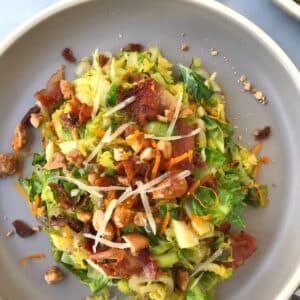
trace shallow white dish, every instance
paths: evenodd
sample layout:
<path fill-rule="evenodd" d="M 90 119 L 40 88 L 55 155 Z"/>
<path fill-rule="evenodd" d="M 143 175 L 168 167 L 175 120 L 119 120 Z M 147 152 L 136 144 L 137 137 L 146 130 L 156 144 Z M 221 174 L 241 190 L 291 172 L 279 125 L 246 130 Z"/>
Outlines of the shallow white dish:
<path fill-rule="evenodd" d="M 99 1 L 66 1 L 41 13 L 16 31 L 0 48 L 1 94 L 0 127 L 1 152 L 8 151 L 11 134 L 15 125 L 33 103 L 33 93 L 42 87 L 59 64 L 64 62 L 60 55 L 62 48 L 69 46 L 73 48 L 77 57 L 88 55 L 97 47 L 106 50 L 116 50 L 129 42 L 140 42 L 146 45 L 158 45 L 172 61 L 188 64 L 193 56 L 201 56 L 208 70 L 218 72 L 218 80 L 226 94 L 230 120 L 238 125 L 245 142 L 254 143 L 251 132 L 257 127 L 272 125 L 273 135 L 265 145 L 264 152 L 272 158 L 272 163 L 261 172 L 261 180 L 269 184 L 276 183 L 276 188 L 270 187 L 270 206 L 265 209 L 248 209 L 246 214 L 247 230 L 256 236 L 258 241 L 258 250 L 235 275 L 218 289 L 217 299 L 227 300 L 231 299 L 244 300 L 288 299 L 300 281 L 300 267 L 299 218 L 300 204 L 298 200 L 300 171 L 300 134 L 299 101 L 300 97 L 299 72 L 282 50 L 264 33 L 248 20 L 224 6 L 214 1 L 175 1 L 171 0 L 155 1 L 123 0 Z M 70 275 L 65 281 L 53 287 L 47 286 L 43 279 L 43 273 L 48 266 L 53 264 L 46 235 L 41 233 L 26 240 L 15 237 L 9 239 L 5 237 L 5 232 L 11 229 L 10 222 L 19 217 L 35 225 L 24 201 L 14 189 L 11 178 L 0 181 L 0 279 L 0 295 L 6 300 L 22 300 L 83 299 L 89 292 Z M 247 74 L 252 83 L 266 94 L 270 103 L 263 107 L 255 101 L 252 95 L 242 92 L 241 85 L 237 83 L 238 74 Z M 30 262 L 23 269 L 18 266 L 18 259 L 34 252 L 46 253 L 47 260 Z M 180 51 L 181 42 L 189 44 L 191 48 L 189 52 Z M 217 57 L 210 56 L 209 50 L 212 46 L 220 51 Z M 33 150 L 38 151 L 39 143 L 36 137 Z M 31 163 L 27 160 L 25 173 L 29 172 Z M 3 216 L 7 216 L 8 220 L 2 221 Z"/>

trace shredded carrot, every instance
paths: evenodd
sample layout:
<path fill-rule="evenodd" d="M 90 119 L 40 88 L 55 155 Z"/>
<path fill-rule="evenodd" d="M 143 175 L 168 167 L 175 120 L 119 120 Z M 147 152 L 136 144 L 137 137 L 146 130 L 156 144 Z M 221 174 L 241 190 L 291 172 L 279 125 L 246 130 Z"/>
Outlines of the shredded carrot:
<path fill-rule="evenodd" d="M 212 209 L 218 206 L 219 202 L 219 198 L 218 195 L 212 188 L 204 186 L 202 186 L 200 187 L 208 189 L 214 194 L 215 198 L 215 203 L 214 201 L 213 205 L 209 206 L 205 205 L 199 197 L 194 193 L 192 193 L 192 194 L 197 201 L 201 204 L 201 206 L 207 209 Z"/>
<path fill-rule="evenodd" d="M 188 216 L 190 217 L 190 219 L 199 225 L 203 223 L 203 221 L 209 221 L 211 219 L 211 215 L 209 214 L 201 216 L 197 216 L 197 215 L 192 214 Z"/>
<path fill-rule="evenodd" d="M 18 182 L 13 182 L 13 184 L 16 189 L 19 193 L 20 195 L 24 197 L 26 201 L 29 208 L 32 209 L 32 205 L 27 194 L 22 187 Z"/>
<path fill-rule="evenodd" d="M 252 177 L 254 177 L 255 178 L 258 174 L 260 170 L 261 166 L 261 163 L 260 160 L 254 168 L 252 172 Z"/>
<path fill-rule="evenodd" d="M 154 149 L 157 149 L 157 142 L 156 144 L 155 140 L 151 139 L 150 141 L 151 145 Z"/>
<path fill-rule="evenodd" d="M 268 164 L 269 162 L 269 157 L 267 156 L 262 156 L 260 160 L 260 162 L 264 164 Z"/>
<path fill-rule="evenodd" d="M 97 128 L 95 128 L 92 130 L 95 135 L 99 137 L 103 137 L 105 135 L 105 131 Z"/>
<path fill-rule="evenodd" d="M 20 266 L 23 267 L 26 262 L 33 259 L 41 259 L 45 258 L 45 255 L 40 253 L 36 253 L 36 254 L 29 255 L 22 258 L 19 262 Z"/>
<path fill-rule="evenodd" d="M 127 144 L 127 141 L 124 139 L 121 138 L 117 138 L 113 140 L 113 143 L 116 144 Z"/>
<path fill-rule="evenodd" d="M 266 156 L 262 156 L 260 160 L 259 160 L 257 164 L 254 168 L 252 172 L 252 176 L 255 178 L 258 174 L 261 168 L 262 163 L 263 164 L 265 164 L 269 163 L 269 158 Z"/>
<path fill-rule="evenodd" d="M 258 143 L 252 148 L 251 152 L 254 154 L 255 154 L 260 151 L 263 145 L 263 144 L 264 143 L 260 142 Z"/>
<path fill-rule="evenodd" d="M 191 195 L 193 192 L 194 194 L 194 192 L 198 186 L 199 186 L 201 182 L 200 180 L 196 180 L 191 186 L 188 191 L 188 195 Z"/>
<path fill-rule="evenodd" d="M 155 158 L 154 165 L 152 169 L 151 176 L 152 179 L 156 177 L 158 172 L 159 167 L 161 159 L 161 156 L 160 151 L 157 150 L 155 156 Z"/>
<path fill-rule="evenodd" d="M 214 175 L 211 173 L 209 173 L 205 175 L 201 180 L 201 184 L 202 186 L 206 184 L 206 183 L 211 181 L 212 179 L 213 181 Z"/>
<path fill-rule="evenodd" d="M 25 152 L 26 156 L 30 156 L 31 152 L 31 149 L 29 145 L 25 150 Z"/>
<path fill-rule="evenodd" d="M 116 198 L 116 191 L 112 190 L 113 191 L 108 191 L 108 199 L 112 200 Z"/>
<path fill-rule="evenodd" d="M 189 159 L 190 163 L 192 161 L 193 155 L 193 150 L 190 150 L 176 157 L 171 158 L 168 163 L 167 166 L 168 169 L 171 169 L 173 166 L 186 159 Z"/>
<path fill-rule="evenodd" d="M 159 235 L 162 236 L 164 233 L 170 221 L 170 212 L 169 214 L 168 210 L 164 217 L 163 221 Z"/>
<path fill-rule="evenodd" d="M 128 136 L 127 136 L 126 140 L 127 140 L 129 145 L 131 145 L 135 142 L 137 138 L 141 133 L 139 130 L 134 130 L 136 131 L 132 134 Z"/>
<path fill-rule="evenodd" d="M 32 210 L 32 214 L 35 216 L 39 215 L 38 214 L 38 210 L 40 203 L 40 199 L 39 195 L 35 195 L 34 200 L 34 204 Z"/>

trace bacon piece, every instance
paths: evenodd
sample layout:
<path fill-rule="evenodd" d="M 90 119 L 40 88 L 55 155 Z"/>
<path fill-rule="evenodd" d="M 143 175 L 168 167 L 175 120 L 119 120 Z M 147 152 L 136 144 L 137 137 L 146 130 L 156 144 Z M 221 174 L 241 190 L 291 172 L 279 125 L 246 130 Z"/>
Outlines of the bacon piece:
<path fill-rule="evenodd" d="M 60 117 L 62 121 L 64 126 L 71 129 L 79 127 L 86 123 L 91 117 L 92 113 L 92 107 L 91 107 L 84 103 L 82 103 L 76 98 L 74 98 L 70 103 L 71 107 L 71 111 L 69 113 L 65 113 L 60 116 L 62 117 Z"/>
<path fill-rule="evenodd" d="M 68 218 L 68 224 L 72 230 L 76 232 L 76 233 L 80 233 L 83 229 L 83 223 L 74 219 L 70 218 Z"/>
<path fill-rule="evenodd" d="M 202 158 L 201 154 L 197 152 L 194 152 L 193 158 L 193 162 L 194 166 L 201 168 L 205 167 L 206 164 L 205 163 Z"/>
<path fill-rule="evenodd" d="M 16 220 L 11 224 L 13 225 L 15 229 L 17 234 L 22 238 L 26 238 L 30 236 L 31 236 L 36 233 L 30 226 L 21 220 Z"/>
<path fill-rule="evenodd" d="M 40 103 L 48 109 L 51 110 L 59 103 L 62 98 L 62 94 L 60 88 L 60 82 L 63 78 L 63 68 L 61 65 L 56 72 L 50 78 L 47 84 L 46 88 L 36 92 L 34 96 Z"/>
<path fill-rule="evenodd" d="M 172 142 L 173 156 L 175 157 L 187 152 L 187 151 L 191 150 L 195 151 L 195 137 L 193 136 L 173 141 Z M 196 124 L 190 125 L 185 123 L 185 121 L 181 119 L 178 119 L 176 123 L 175 130 L 175 134 L 178 135 L 184 135 L 189 133 L 194 129 L 196 128 Z M 185 170 L 190 170 L 192 171 L 194 167 L 193 162 L 191 162 L 187 159 L 186 159 L 176 164 L 177 169 L 178 167 Z"/>
<path fill-rule="evenodd" d="M 123 168 L 127 177 L 129 181 L 132 181 L 133 179 L 136 175 L 143 176 L 144 176 L 147 171 L 147 169 L 145 166 L 145 164 L 133 158 L 129 158 L 129 159 L 121 161 L 119 164 L 119 171 L 120 173 L 120 168 Z"/>
<path fill-rule="evenodd" d="M 236 268 L 244 264 L 245 260 L 251 256 L 256 249 L 256 238 L 248 234 L 243 231 L 237 231 L 229 235 L 229 240 L 231 241 L 232 247 L 232 255 L 233 261 L 224 263 L 225 267 L 231 267 Z"/>
<path fill-rule="evenodd" d="M 159 84 L 153 79 L 149 77 L 137 85 L 131 89 L 126 90 L 122 87 L 118 88 L 118 96 L 117 98 L 119 103 L 132 96 L 136 96 L 136 100 L 131 104 L 125 107 L 124 110 L 140 124 L 143 125 L 145 124 L 146 120 L 150 120 L 156 118 L 157 114 L 159 114 L 160 104 L 159 92 L 160 88 Z"/>
<path fill-rule="evenodd" d="M 99 64 L 102 68 L 109 60 L 109 57 L 105 56 L 107 55 L 100 54 L 99 57 Z"/>
<path fill-rule="evenodd" d="M 118 182 L 117 178 L 110 176 L 102 176 L 95 174 L 94 173 L 95 177 L 92 181 L 93 182 L 92 185 L 105 187 L 113 185 L 117 185 L 118 183 Z"/>
<path fill-rule="evenodd" d="M 124 47 L 123 50 L 123 51 L 132 52 L 142 52 L 144 48 L 145 47 L 141 44 L 137 43 L 130 43 Z"/>
<path fill-rule="evenodd" d="M 63 187 L 58 184 L 54 183 L 48 183 L 49 187 L 57 192 L 60 203 L 63 208 L 70 208 L 74 205 L 73 204 L 72 200 L 64 189 Z"/>
<path fill-rule="evenodd" d="M 97 261 L 110 260 L 116 260 L 114 261 L 119 262 L 121 261 L 125 258 L 126 254 L 126 251 L 122 249 L 112 248 L 110 248 L 103 251 L 98 252 L 89 256 L 90 258 Z"/>
<path fill-rule="evenodd" d="M 227 233 L 229 232 L 231 228 L 231 224 L 227 221 L 225 221 L 216 229 L 219 231 L 224 232 L 222 233 Z"/>
<path fill-rule="evenodd" d="M 76 61 L 76 59 L 74 55 L 72 50 L 69 48 L 64 48 L 62 52 L 62 55 L 65 59 L 66 60 L 71 63 L 77 62 Z"/>
<path fill-rule="evenodd" d="M 143 250 L 136 256 L 132 256 L 129 250 L 124 251 L 126 254 L 123 260 L 116 262 L 102 263 L 98 263 L 99 265 L 104 271 L 108 276 L 112 276 L 117 277 L 128 279 L 133 275 L 141 276 L 145 276 L 154 279 L 157 274 L 157 266 L 153 259 L 149 254 L 148 250 Z"/>
<path fill-rule="evenodd" d="M 34 105 L 36 106 L 31 107 L 27 112 L 22 119 L 20 123 L 25 127 L 29 127 L 31 124 L 30 122 L 31 114 L 35 113 L 39 113 L 40 111 L 40 107 L 38 105 Z"/>
<path fill-rule="evenodd" d="M 262 129 L 260 129 L 256 130 L 254 134 L 256 139 L 258 140 L 262 140 L 266 139 L 270 136 L 271 132 L 271 128 L 270 126 L 266 126 Z"/>
<path fill-rule="evenodd" d="M 52 226 L 54 226 L 63 227 L 67 225 L 70 226 L 71 229 L 77 233 L 81 232 L 84 228 L 83 224 L 80 222 L 69 217 L 63 216 L 52 216 L 49 221 L 48 223 Z"/>

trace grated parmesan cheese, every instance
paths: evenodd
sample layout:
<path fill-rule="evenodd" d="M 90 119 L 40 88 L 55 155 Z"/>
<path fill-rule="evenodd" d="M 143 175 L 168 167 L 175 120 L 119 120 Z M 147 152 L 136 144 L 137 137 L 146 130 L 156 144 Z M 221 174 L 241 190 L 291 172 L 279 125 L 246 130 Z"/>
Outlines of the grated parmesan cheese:
<path fill-rule="evenodd" d="M 174 114 L 171 122 L 167 131 L 167 135 L 168 137 L 171 136 L 175 126 L 177 119 L 179 115 L 180 110 L 182 105 L 183 96 L 183 92 L 182 91 L 177 102 Z"/>
<path fill-rule="evenodd" d="M 120 110 L 124 108 L 128 105 L 135 101 L 136 99 L 136 97 L 134 96 L 132 96 L 126 99 L 122 102 L 117 105 L 108 111 L 103 115 L 103 117 L 107 117 Z"/>
<path fill-rule="evenodd" d="M 97 232 L 95 242 L 93 246 L 93 251 L 95 254 L 99 239 L 100 237 L 104 236 L 104 233 L 107 225 L 112 215 L 114 210 L 118 203 L 116 198 L 109 203 L 109 204 L 105 212 L 98 231 Z"/>
<path fill-rule="evenodd" d="M 177 136 L 167 136 L 163 137 L 155 136 L 151 134 L 146 134 L 143 136 L 147 139 L 162 140 L 168 141 L 172 141 L 189 137 L 196 135 L 201 131 L 201 128 L 197 128 L 197 129 L 192 130 L 189 134 Z"/>
<path fill-rule="evenodd" d="M 87 238 L 92 239 L 96 241 L 97 239 L 98 243 L 100 243 L 109 247 L 121 249 L 126 249 L 131 247 L 128 243 L 124 243 L 114 242 L 108 240 L 100 237 L 98 239 L 95 235 L 87 233 L 83 235 Z"/>
<path fill-rule="evenodd" d="M 105 133 L 103 137 L 99 143 L 96 147 L 84 161 L 84 165 L 87 165 L 102 149 L 104 144 L 108 141 L 111 134 L 111 128 L 109 128 Z"/>
<path fill-rule="evenodd" d="M 118 203 L 120 203 L 127 199 L 127 198 L 140 193 L 141 191 L 145 189 L 146 191 L 152 187 L 153 187 L 169 176 L 170 174 L 171 173 L 167 172 L 162 175 L 154 179 L 143 185 L 143 187 L 138 187 L 137 189 L 133 190 L 130 188 L 131 190 L 130 192 L 129 190 L 127 194 L 125 190 L 124 196 L 123 194 L 118 200 Z"/>
<path fill-rule="evenodd" d="M 151 209 L 146 192 L 145 185 L 140 181 L 138 181 L 137 184 L 138 188 L 140 188 L 140 194 L 142 203 L 145 210 L 146 216 L 148 220 L 149 225 L 154 235 L 155 233 L 156 235 L 156 225 Z"/>
<path fill-rule="evenodd" d="M 103 197 L 103 195 L 102 194 L 97 191 L 99 191 L 99 187 L 89 186 L 85 184 L 79 180 L 71 177 L 63 176 L 56 176 L 52 178 L 54 179 L 58 179 L 62 180 L 67 181 L 76 185 L 82 190 L 83 190 L 91 194 L 92 195 L 96 196 L 98 198 L 102 199 Z"/>

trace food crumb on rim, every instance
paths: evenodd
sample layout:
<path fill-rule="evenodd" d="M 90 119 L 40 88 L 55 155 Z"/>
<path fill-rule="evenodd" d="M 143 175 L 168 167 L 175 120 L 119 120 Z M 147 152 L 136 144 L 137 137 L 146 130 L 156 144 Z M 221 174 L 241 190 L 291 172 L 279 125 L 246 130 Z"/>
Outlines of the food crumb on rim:
<path fill-rule="evenodd" d="M 211 48 L 210 51 L 211 56 L 217 56 L 219 53 L 217 49 L 213 48 Z"/>
<path fill-rule="evenodd" d="M 184 43 L 182 43 L 180 48 L 181 48 L 182 51 L 187 51 L 191 48 L 190 47 L 188 44 Z"/>
<path fill-rule="evenodd" d="M 10 237 L 14 235 L 16 233 L 12 230 L 11 230 L 7 232 L 6 233 L 6 237 Z"/>

